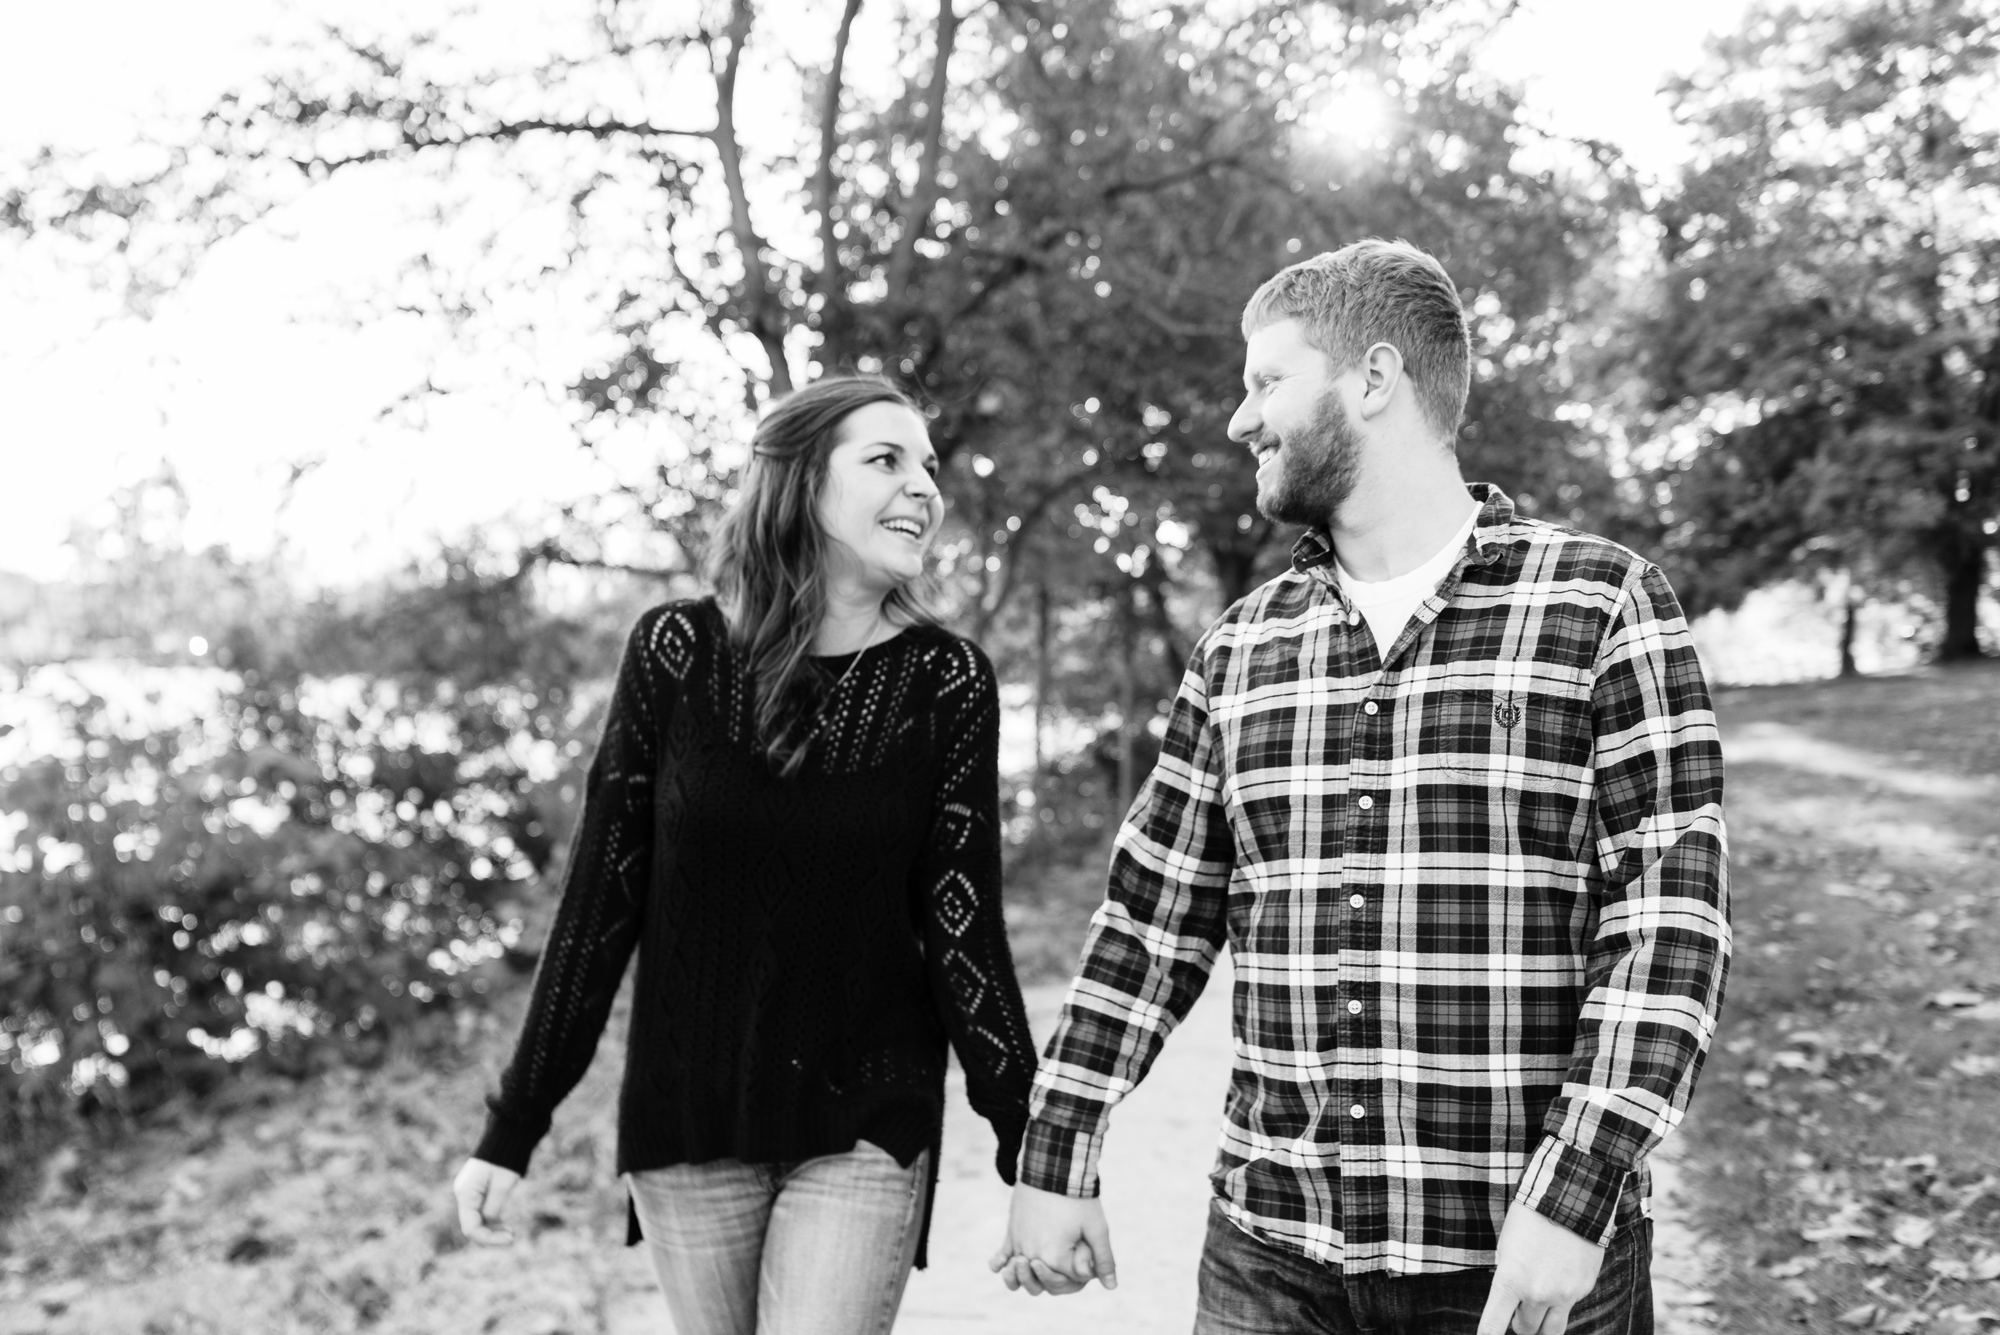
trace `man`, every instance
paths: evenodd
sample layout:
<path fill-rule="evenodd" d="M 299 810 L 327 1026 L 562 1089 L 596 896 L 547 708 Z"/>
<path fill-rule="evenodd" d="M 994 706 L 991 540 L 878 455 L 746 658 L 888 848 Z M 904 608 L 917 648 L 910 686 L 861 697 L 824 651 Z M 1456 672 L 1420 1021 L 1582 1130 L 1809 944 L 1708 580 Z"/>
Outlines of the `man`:
<path fill-rule="evenodd" d="M 993 1263 L 1010 1286 L 1063 1293 L 1116 1275 L 1096 1173 L 1108 1116 L 1200 993 L 1220 947 L 1232 949 L 1234 1058 L 1199 1283 L 1196 1332 L 1650 1332 L 1648 1154 L 1682 1117 L 1716 1020 L 1729 950 L 1720 751 L 1709 699 L 1681 612 L 1659 570 L 1612 542 L 1520 516 L 1498 488 L 1464 484 L 1452 449 L 1469 387 L 1469 339 L 1456 289 L 1436 259 L 1406 244 L 1367 240 L 1289 267 L 1258 290 L 1244 312 L 1246 396 L 1228 431 L 1256 454 L 1260 511 L 1307 527 L 1288 570 L 1228 609 L 1195 647 L 1156 766 L 1119 830 L 1107 889 L 1038 1078 L 1007 1239 Z"/>

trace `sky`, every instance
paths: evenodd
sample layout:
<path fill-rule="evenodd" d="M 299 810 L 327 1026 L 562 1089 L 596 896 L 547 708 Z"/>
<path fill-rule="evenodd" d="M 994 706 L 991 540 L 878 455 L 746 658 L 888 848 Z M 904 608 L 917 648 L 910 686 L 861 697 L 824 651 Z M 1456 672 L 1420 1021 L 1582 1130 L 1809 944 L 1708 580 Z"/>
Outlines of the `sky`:
<path fill-rule="evenodd" d="M 173 465 L 190 497 L 189 543 L 225 542 L 247 556 L 281 548 L 312 583 L 343 585 L 395 568 L 435 537 L 504 528 L 548 503 L 603 487 L 609 467 L 577 450 L 571 409 L 519 377 L 460 367 L 480 392 L 447 396 L 415 431 L 392 407 L 431 365 L 432 335 L 415 321 L 328 319 L 333 293 L 394 267 L 399 233 L 381 224 L 384 202 L 363 192 L 334 195 L 223 246 L 148 320 L 117 317 L 80 276 L 0 262 L 0 489 L 9 522 L 0 528 L 0 570 L 60 579 L 71 560 L 63 542 L 75 522 L 100 511 L 113 489 Z M 315 0 L 309 10 L 272 0 L 203 0 L 191 7 L 122 0 L 73 7 L 0 0 L 0 162 L 21 158 L 43 143 L 91 149 L 123 144 L 159 110 L 193 114 L 261 68 L 264 40 L 339 7 L 343 0 Z M 1528 0 L 1481 54 L 1489 70 L 1522 84 L 1530 113 L 1557 132 L 1611 139 L 1651 177 L 1668 174 L 1687 150 L 1658 86 L 1701 60 L 1705 39 L 1739 24 L 1746 0 L 1684 0 L 1674 5 L 1605 5 L 1602 0 Z M 299 462 L 317 465 L 293 481 Z"/>

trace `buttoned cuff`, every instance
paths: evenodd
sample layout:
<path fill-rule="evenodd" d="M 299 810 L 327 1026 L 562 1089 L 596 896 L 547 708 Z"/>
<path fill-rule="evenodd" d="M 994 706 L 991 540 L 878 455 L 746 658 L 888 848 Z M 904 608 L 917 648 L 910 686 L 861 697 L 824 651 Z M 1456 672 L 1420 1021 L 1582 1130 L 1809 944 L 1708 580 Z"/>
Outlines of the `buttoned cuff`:
<path fill-rule="evenodd" d="M 1021 1154 L 1019 1180 L 1035 1188 L 1075 1198 L 1095 1198 L 1099 1192 L 1097 1169 L 1103 1138 L 1102 1130 L 1080 1130 L 1063 1127 L 1037 1117 L 1029 1122 Z"/>
<path fill-rule="evenodd" d="M 1598 1246 L 1607 1245 L 1628 1172 L 1552 1136 L 1545 1138 L 1530 1161 L 1513 1199 Z"/>

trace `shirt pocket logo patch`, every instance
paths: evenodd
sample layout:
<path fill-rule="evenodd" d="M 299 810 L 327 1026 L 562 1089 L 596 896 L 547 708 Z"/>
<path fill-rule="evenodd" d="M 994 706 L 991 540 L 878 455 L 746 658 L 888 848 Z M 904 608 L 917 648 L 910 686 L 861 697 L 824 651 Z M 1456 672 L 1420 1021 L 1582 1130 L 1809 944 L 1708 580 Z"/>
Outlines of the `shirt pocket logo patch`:
<path fill-rule="evenodd" d="M 1495 704 L 1492 712 L 1495 723 L 1504 730 L 1511 730 L 1518 725 L 1522 717 L 1522 709 L 1510 700 Z"/>

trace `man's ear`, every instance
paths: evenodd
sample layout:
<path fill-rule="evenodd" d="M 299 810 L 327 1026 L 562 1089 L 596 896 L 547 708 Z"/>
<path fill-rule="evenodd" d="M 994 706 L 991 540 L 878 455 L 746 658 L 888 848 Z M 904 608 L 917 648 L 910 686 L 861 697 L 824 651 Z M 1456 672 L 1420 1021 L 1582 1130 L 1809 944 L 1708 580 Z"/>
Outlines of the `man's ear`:
<path fill-rule="evenodd" d="M 1377 342 L 1366 349 L 1358 363 L 1362 378 L 1362 393 L 1357 413 L 1365 419 L 1375 417 L 1387 410 L 1403 377 L 1403 359 L 1395 346 L 1386 342 Z"/>

